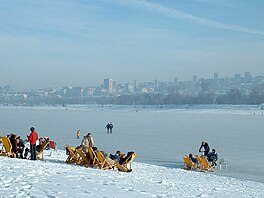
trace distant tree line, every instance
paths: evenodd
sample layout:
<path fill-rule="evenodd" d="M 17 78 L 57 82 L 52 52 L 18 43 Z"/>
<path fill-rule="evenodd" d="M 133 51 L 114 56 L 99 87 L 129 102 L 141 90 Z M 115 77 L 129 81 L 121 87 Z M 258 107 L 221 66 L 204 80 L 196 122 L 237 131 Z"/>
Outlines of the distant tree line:
<path fill-rule="evenodd" d="M 203 104 L 232 104 L 236 105 L 245 104 L 249 104 L 256 105 L 264 103 L 264 85 L 259 85 L 254 87 L 251 91 L 249 95 L 243 95 L 238 88 L 229 89 L 228 93 L 220 95 L 221 94 L 216 94 L 212 92 L 201 92 L 196 96 L 189 94 L 181 94 L 176 91 L 167 94 L 153 93 L 152 94 L 148 93 L 137 94 L 129 95 L 122 95 L 115 97 L 102 97 L 98 98 L 96 102 L 100 104 L 108 104 L 131 105 L 171 105 L 169 104 L 179 105 L 190 104 L 188 105 Z"/>

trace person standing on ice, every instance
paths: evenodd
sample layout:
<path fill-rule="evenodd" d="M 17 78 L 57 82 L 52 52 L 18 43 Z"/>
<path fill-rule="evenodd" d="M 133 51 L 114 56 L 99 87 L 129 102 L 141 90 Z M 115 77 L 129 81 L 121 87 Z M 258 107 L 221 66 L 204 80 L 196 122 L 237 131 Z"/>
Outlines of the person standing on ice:
<path fill-rule="evenodd" d="M 110 126 L 110 122 L 109 124 L 108 122 L 105 128 L 107 129 L 107 133 L 109 133 Z"/>
<path fill-rule="evenodd" d="M 31 133 L 28 137 L 29 143 L 30 141 L 30 146 L 31 160 L 36 160 L 36 142 L 38 139 L 38 133 L 36 132 L 34 127 L 31 127 L 30 129 Z"/>
<path fill-rule="evenodd" d="M 76 134 L 77 135 L 77 139 L 79 139 L 81 135 L 81 131 L 79 129 Z"/>
<path fill-rule="evenodd" d="M 201 151 L 203 147 L 204 148 L 204 152 L 203 150 L 205 156 L 207 157 L 210 150 L 210 148 L 207 142 L 202 142 L 200 148 L 199 147 L 199 152 L 203 152 Z"/>
<path fill-rule="evenodd" d="M 113 125 L 110 121 L 109 127 L 110 131 L 110 133 L 112 133 Z"/>

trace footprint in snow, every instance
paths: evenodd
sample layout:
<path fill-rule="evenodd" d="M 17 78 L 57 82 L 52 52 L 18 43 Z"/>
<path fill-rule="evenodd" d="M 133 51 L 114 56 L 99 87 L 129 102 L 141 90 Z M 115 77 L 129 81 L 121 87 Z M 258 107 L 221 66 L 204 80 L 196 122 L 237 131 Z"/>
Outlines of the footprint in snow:
<path fill-rule="evenodd" d="M 48 198 L 56 198 L 56 196 L 51 195 L 47 195 Z"/>
<path fill-rule="evenodd" d="M 123 188 L 124 191 L 130 192 L 134 192 L 135 190 L 132 188 Z"/>
<path fill-rule="evenodd" d="M 27 185 L 22 186 L 23 189 L 31 189 L 32 187 L 33 186 L 29 184 Z"/>
<path fill-rule="evenodd" d="M 91 195 L 93 194 L 89 191 L 84 191 L 85 194 Z"/>
<path fill-rule="evenodd" d="M 206 195 L 202 194 L 200 194 L 195 197 L 206 197 Z"/>
<path fill-rule="evenodd" d="M 148 193 L 145 191 L 139 191 L 140 194 L 144 194 L 144 195 Z"/>
<path fill-rule="evenodd" d="M 12 185 L 8 183 L 1 186 L 5 187 L 3 188 L 8 188 Z"/>

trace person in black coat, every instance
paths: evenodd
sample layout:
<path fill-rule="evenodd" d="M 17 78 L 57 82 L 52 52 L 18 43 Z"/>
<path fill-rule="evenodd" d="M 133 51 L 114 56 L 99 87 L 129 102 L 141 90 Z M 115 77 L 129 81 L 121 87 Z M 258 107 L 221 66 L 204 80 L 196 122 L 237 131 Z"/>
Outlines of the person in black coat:
<path fill-rule="evenodd" d="M 108 122 L 105 128 L 107 129 L 107 133 L 109 133 L 110 126 L 110 122 L 109 124 Z"/>
<path fill-rule="evenodd" d="M 110 131 L 110 133 L 112 133 L 113 125 L 110 121 L 109 127 Z"/>
<path fill-rule="evenodd" d="M 15 134 L 11 134 L 9 138 L 10 142 L 12 146 L 12 151 L 13 153 L 17 153 L 17 148 L 16 135 Z"/>
<path fill-rule="evenodd" d="M 19 158 L 23 158 L 23 154 L 25 145 L 25 142 L 19 137 L 16 138 L 17 146 L 17 153 Z"/>
<path fill-rule="evenodd" d="M 217 165 L 216 161 L 218 160 L 218 155 L 215 150 L 216 149 L 212 149 L 212 152 L 209 152 L 207 157 L 209 162 L 211 162 L 212 165 L 215 166 Z"/>
<path fill-rule="evenodd" d="M 200 148 L 199 147 L 199 152 L 202 152 L 202 148 L 204 148 L 204 152 L 203 150 L 205 156 L 208 156 L 209 151 L 210 153 L 210 148 L 207 142 L 202 142 Z"/>

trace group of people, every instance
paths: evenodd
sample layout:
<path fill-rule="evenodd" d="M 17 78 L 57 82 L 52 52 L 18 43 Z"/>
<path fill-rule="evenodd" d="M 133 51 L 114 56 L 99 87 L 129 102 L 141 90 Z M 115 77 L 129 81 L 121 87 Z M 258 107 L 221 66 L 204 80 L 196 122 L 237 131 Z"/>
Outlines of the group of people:
<path fill-rule="evenodd" d="M 206 142 L 202 142 L 200 148 L 199 147 L 199 152 L 203 152 L 202 156 L 205 156 L 209 162 L 210 162 L 213 167 L 217 166 L 218 154 L 217 154 L 215 149 L 211 149 L 213 150 L 210 152 L 210 148 L 208 143 Z M 194 157 L 193 154 L 190 153 L 188 157 L 192 160 L 193 163 L 198 164 L 198 162 L 197 158 Z"/>
<path fill-rule="evenodd" d="M 208 143 L 206 142 L 202 142 L 200 148 L 199 147 L 199 152 L 204 152 L 204 156 L 206 156 L 209 162 L 211 162 L 212 165 L 215 166 L 217 165 L 216 161 L 218 160 L 218 154 L 217 154 L 215 149 L 211 149 L 213 150 L 210 152 L 210 148 Z M 201 150 L 204 148 L 204 151 Z"/>
<path fill-rule="evenodd" d="M 48 137 L 44 138 L 39 138 L 38 134 L 35 129 L 34 127 L 30 127 L 30 134 L 26 137 L 28 138 L 24 140 L 15 134 L 6 135 L 9 139 L 12 146 L 12 153 L 16 154 L 13 157 L 25 159 L 29 158 L 28 157 L 29 152 L 30 154 L 30 159 L 32 160 L 36 160 L 37 158 L 37 152 L 41 151 L 42 147 L 42 146 L 45 142 L 49 141 L 49 138 Z"/>
<path fill-rule="evenodd" d="M 108 122 L 110 123 L 106 123 L 108 124 L 104 127 L 107 129 L 107 133 L 112 133 L 113 126 L 112 122 Z"/>
<path fill-rule="evenodd" d="M 105 127 L 107 133 L 112 133 L 113 131 L 113 126 L 112 122 L 108 122 L 106 126 Z M 79 131 L 78 129 L 76 133 L 76 138 L 79 139 L 80 139 L 81 133 L 80 129 Z"/>
<path fill-rule="evenodd" d="M 15 153 L 15 156 L 14 157 L 24 158 L 23 154 L 25 146 L 25 141 L 15 134 L 11 134 L 7 136 L 9 139 L 12 146 L 12 153 Z"/>
<path fill-rule="evenodd" d="M 123 162 L 131 155 L 130 151 L 126 156 L 121 156 L 121 152 L 117 150 L 115 154 L 111 154 L 103 151 L 100 151 L 104 156 L 108 163 L 117 167 L 120 171 L 127 172 L 131 172 L 132 170 L 127 168 L 121 164 L 125 163 Z M 77 149 L 81 149 L 82 151 L 89 160 L 89 153 L 88 149 L 91 148 L 96 152 L 98 149 L 95 145 L 93 137 L 91 132 L 88 132 L 88 134 L 84 136 L 81 142 L 81 145 L 77 147 Z"/>

